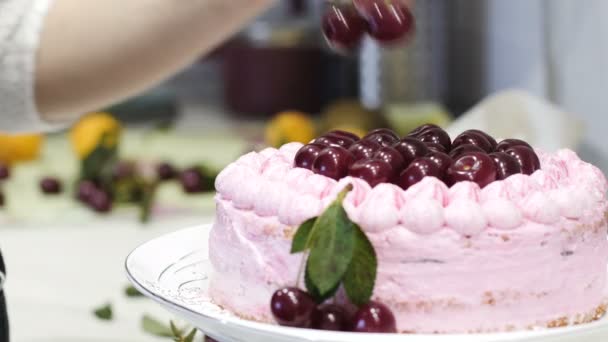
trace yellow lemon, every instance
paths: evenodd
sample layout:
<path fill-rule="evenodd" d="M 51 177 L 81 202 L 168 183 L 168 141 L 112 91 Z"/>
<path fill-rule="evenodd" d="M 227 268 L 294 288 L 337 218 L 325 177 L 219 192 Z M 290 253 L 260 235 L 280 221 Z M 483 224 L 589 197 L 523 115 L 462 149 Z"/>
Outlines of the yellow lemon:
<path fill-rule="evenodd" d="M 121 125 L 110 113 L 92 113 L 85 116 L 74 125 L 70 131 L 70 139 L 73 149 L 80 158 L 84 158 L 90 154 L 101 142 L 105 136 L 104 144 L 108 147 L 113 147 L 117 145 L 120 139 L 121 131 Z"/>
<path fill-rule="evenodd" d="M 274 147 L 278 147 L 286 143 L 293 142 L 307 143 L 315 137 L 315 128 L 313 120 L 305 113 L 293 111 L 288 111 L 277 114 L 266 127 L 265 138 L 267 144 Z"/>
<path fill-rule="evenodd" d="M 44 139 L 43 135 L 16 135 L 0 134 L 0 161 L 11 164 L 19 162 L 28 161 L 36 159 L 39 155 Z"/>

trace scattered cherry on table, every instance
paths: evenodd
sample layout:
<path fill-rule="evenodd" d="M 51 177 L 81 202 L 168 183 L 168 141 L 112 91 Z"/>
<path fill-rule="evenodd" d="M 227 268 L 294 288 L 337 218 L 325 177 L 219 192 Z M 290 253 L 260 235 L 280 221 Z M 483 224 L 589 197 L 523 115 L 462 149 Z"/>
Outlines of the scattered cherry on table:
<path fill-rule="evenodd" d="M 0 163 L 0 180 L 5 180 L 9 178 L 10 178 L 10 168 L 8 165 L 1 162 Z"/>
<path fill-rule="evenodd" d="M 63 189 L 61 181 L 59 179 L 52 177 L 44 177 L 40 182 L 40 188 L 43 193 L 49 195 L 54 195 L 59 194 L 61 193 Z"/>

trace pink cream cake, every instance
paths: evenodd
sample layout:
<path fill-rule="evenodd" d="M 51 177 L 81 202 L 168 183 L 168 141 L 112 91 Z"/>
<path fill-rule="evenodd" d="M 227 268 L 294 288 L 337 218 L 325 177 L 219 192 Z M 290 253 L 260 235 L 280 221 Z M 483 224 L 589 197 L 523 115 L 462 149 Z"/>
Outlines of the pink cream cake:
<path fill-rule="evenodd" d="M 348 216 L 364 230 L 377 252 L 378 272 L 373 298 L 387 305 L 394 312 L 399 333 L 470 333 L 508 331 L 585 323 L 601 318 L 606 310 L 608 261 L 606 179 L 596 167 L 579 159 L 575 153 L 565 149 L 553 154 L 536 151 L 542 168 L 530 175 L 516 174 L 483 187 L 468 181 L 459 182 L 449 187 L 436 177 L 426 177 L 406 190 L 394 184 L 382 183 L 372 188 L 361 178 L 345 177 L 338 181 L 294 165 L 294 156 L 304 145 L 290 142 L 279 149 L 270 148 L 244 155 L 225 169 L 217 179 L 217 215 L 210 237 L 210 258 L 213 268 L 209 291 L 217 304 L 241 317 L 261 322 L 274 322 L 269 303 L 274 291 L 295 282 L 303 255 L 290 255 L 291 240 L 298 226 L 306 220 L 319 215 L 346 185 L 352 184 L 353 190 L 346 197 L 343 204 Z"/>

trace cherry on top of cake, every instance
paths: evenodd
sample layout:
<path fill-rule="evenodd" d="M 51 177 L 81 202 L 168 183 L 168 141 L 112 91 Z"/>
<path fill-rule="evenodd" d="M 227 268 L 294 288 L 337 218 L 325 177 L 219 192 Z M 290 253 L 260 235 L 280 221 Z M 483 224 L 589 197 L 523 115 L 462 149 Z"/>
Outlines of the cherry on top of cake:
<path fill-rule="evenodd" d="M 382 183 L 393 183 L 406 190 L 428 176 L 438 178 L 449 186 L 462 181 L 472 181 L 483 187 L 497 180 L 502 180 L 514 174 L 531 174 L 540 168 L 540 160 L 529 143 L 518 139 L 508 139 L 498 142 L 490 135 L 480 130 L 466 130 L 452 141 L 446 130 L 432 124 L 427 124 L 417 128 L 402 138 L 390 129 L 382 128 L 371 131 L 361 139 L 355 135 L 344 131 L 331 131 L 302 147 L 295 156 L 294 166 L 311 170 L 315 173 L 337 180 L 348 176 L 363 179 L 373 187 Z"/>

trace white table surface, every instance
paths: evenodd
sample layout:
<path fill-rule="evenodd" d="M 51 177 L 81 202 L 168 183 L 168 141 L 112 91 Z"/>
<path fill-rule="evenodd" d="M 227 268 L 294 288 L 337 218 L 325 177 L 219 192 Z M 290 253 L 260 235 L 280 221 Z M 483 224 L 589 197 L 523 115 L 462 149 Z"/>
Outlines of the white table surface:
<path fill-rule="evenodd" d="M 110 341 L 119 342 L 170 341 L 170 339 L 160 339 L 144 333 L 140 326 L 142 315 L 148 313 L 166 322 L 172 317 L 160 307 L 145 298 L 127 298 L 124 294 L 124 289 L 127 285 L 123 263 L 128 253 L 138 245 L 152 238 L 174 230 L 206 222 L 210 222 L 212 218 L 191 216 L 168 220 L 157 220 L 149 226 L 141 226 L 134 221 L 98 220 L 81 225 L 52 225 L 35 227 L 3 226 L 0 232 L 0 246 L 6 258 L 8 278 L 7 290 L 12 341 L 19 342 L 57 341 L 92 342 Z M 91 310 L 107 302 L 112 302 L 115 316 L 114 321 L 106 322 L 94 317 Z"/>

